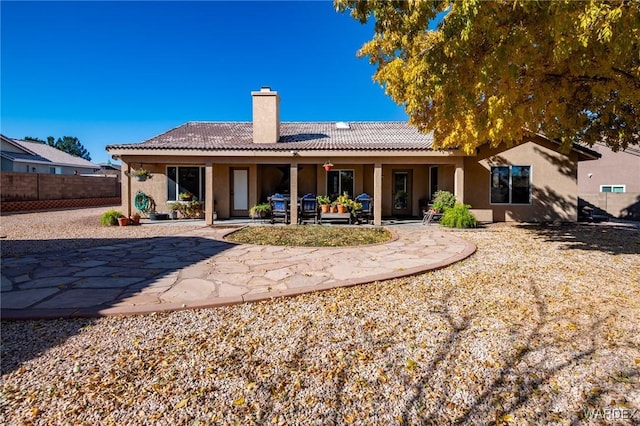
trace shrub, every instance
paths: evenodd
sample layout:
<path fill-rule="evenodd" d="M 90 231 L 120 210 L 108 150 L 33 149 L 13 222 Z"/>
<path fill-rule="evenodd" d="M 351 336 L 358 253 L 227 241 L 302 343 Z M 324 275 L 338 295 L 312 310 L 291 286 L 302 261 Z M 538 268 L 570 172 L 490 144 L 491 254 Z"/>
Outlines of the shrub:
<path fill-rule="evenodd" d="M 469 211 L 470 205 L 465 205 L 458 203 L 451 208 L 447 208 L 444 212 L 440 221 L 441 226 L 455 228 L 473 228 L 477 227 L 477 220 Z"/>
<path fill-rule="evenodd" d="M 441 212 L 445 212 L 448 208 L 453 208 L 456 203 L 455 195 L 448 191 L 438 190 L 434 195 L 434 200 L 433 207 L 436 211 Z"/>
<path fill-rule="evenodd" d="M 110 209 L 102 214 L 100 218 L 100 222 L 102 226 L 114 226 L 118 225 L 118 218 L 123 217 L 125 216 L 120 212 L 114 209 Z"/>

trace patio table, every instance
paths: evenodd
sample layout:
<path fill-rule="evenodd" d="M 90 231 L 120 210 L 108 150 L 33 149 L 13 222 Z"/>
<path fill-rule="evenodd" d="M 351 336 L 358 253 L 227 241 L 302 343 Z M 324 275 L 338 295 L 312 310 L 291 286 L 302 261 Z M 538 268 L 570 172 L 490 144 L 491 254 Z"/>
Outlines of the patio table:
<path fill-rule="evenodd" d="M 347 212 L 348 213 L 321 213 L 320 218 L 320 223 L 321 225 L 323 221 L 329 221 L 327 222 L 336 221 L 340 221 L 344 220 L 348 222 L 348 224 L 352 224 L 352 217 L 351 213 Z"/>

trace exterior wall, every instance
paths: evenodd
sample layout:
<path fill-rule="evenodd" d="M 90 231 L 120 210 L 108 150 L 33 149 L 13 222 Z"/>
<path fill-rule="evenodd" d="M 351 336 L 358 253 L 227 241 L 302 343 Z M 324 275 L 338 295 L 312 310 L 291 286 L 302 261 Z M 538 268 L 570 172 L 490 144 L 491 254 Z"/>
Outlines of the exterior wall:
<path fill-rule="evenodd" d="M 22 201 L 55 200 L 70 199 L 106 198 L 120 196 L 120 186 L 115 176 L 104 177 L 61 175 L 9 172 L 1 172 L 1 202 Z"/>
<path fill-rule="evenodd" d="M 476 209 L 492 209 L 494 221 L 548 222 L 546 221 L 577 221 L 577 170 L 578 156 L 574 151 L 567 155 L 557 152 L 556 145 L 541 138 L 534 137 L 520 145 L 505 150 L 481 147 L 475 157 L 465 158 L 465 197 L 464 202 Z M 490 172 L 493 165 L 531 165 L 532 200 L 530 205 L 490 204 Z"/>
<path fill-rule="evenodd" d="M 429 198 L 429 165 L 401 164 L 396 164 L 391 165 L 383 164 L 382 191 L 383 196 L 382 203 L 382 217 L 392 216 L 393 198 L 392 200 L 393 187 L 393 170 L 409 170 L 412 172 L 411 209 L 411 216 L 421 216 L 421 200 L 425 200 Z M 439 181 L 441 172 L 439 168 Z M 451 187 L 454 185 L 451 182 Z"/>
<path fill-rule="evenodd" d="M 6 202 L 0 203 L 0 213 L 5 214 L 30 212 L 48 210 L 74 209 L 81 208 L 104 206 L 119 206 L 121 202 L 121 197 L 109 197 L 105 198 L 95 198 L 73 199 L 50 200 L 30 201 L 26 201 Z"/>
<path fill-rule="evenodd" d="M 226 219 L 230 217 L 231 210 L 230 199 L 230 170 L 235 167 L 249 169 L 249 206 L 265 201 L 282 180 L 282 168 L 289 168 L 292 160 L 286 153 L 282 156 L 262 159 L 235 157 L 176 157 L 169 161 L 161 157 L 151 157 L 121 158 L 123 171 L 143 166 L 151 172 L 153 177 L 143 182 L 139 182 L 122 175 L 123 209 L 130 214 L 135 212 L 133 202 L 136 192 L 140 190 L 154 198 L 157 212 L 167 212 L 166 166 L 193 166 L 204 167 L 207 161 L 213 161 L 213 193 L 215 201 L 215 210 L 219 219 Z M 454 167 L 449 164 L 428 163 L 429 157 L 418 157 L 414 160 L 423 164 L 395 161 L 390 164 L 384 164 L 382 181 L 383 189 L 382 201 L 382 216 L 390 216 L 392 212 L 392 199 L 391 190 L 393 170 L 411 170 L 413 179 L 412 184 L 412 216 L 421 216 L 421 202 L 429 198 L 429 165 L 439 165 L 439 182 L 442 189 L 453 191 L 453 179 Z M 327 193 L 326 172 L 322 165 L 327 158 L 311 158 L 307 157 L 298 162 L 298 197 L 308 193 L 323 195 Z M 330 158 L 334 165 L 333 170 L 345 169 L 354 171 L 354 196 L 364 192 L 374 197 L 374 160 L 383 163 L 390 160 L 383 158 L 367 158 L 367 163 L 357 163 L 361 158 L 334 158 Z M 131 191 L 127 193 L 128 181 L 131 185 Z M 207 194 L 211 193 L 211 188 L 207 188 Z M 452 161 L 446 158 L 439 161 Z"/>
<path fill-rule="evenodd" d="M 578 190 L 579 194 L 595 194 L 600 192 L 600 185 L 615 185 L 624 184 L 626 187 L 626 192 L 640 194 L 640 148 L 630 148 L 626 151 L 621 151 L 616 153 L 612 151 L 604 145 L 596 144 L 591 148 L 595 151 L 599 152 L 602 156 L 600 159 L 580 162 L 578 169 Z"/>
<path fill-rule="evenodd" d="M 192 163 L 187 164 L 174 162 L 149 164 L 145 162 L 143 166 L 151 172 L 152 178 L 140 183 L 136 179 L 123 176 L 123 194 L 127 193 L 128 180 L 131 185 L 131 192 L 126 201 L 127 194 L 123 196 L 123 206 L 128 202 L 131 207 L 130 213 L 135 213 L 134 199 L 138 190 L 153 198 L 156 204 L 156 212 L 165 213 L 169 212 L 168 206 L 174 200 L 167 200 L 167 166 L 183 166 L 204 167 L 204 164 Z M 236 163 L 234 164 L 213 164 L 213 185 L 214 209 L 220 219 L 229 219 L 231 212 L 230 187 L 230 174 L 232 168 L 249 168 L 249 207 L 258 202 L 258 191 L 259 185 L 258 168 L 257 164 Z M 128 165 L 123 161 L 122 170 L 128 170 Z M 206 188 L 207 197 L 211 192 L 211 188 Z M 133 162 L 132 168 L 137 167 L 137 162 Z"/>
<path fill-rule="evenodd" d="M 13 161 L 10 160 L 5 158 L 1 158 L 0 171 L 14 171 L 13 168 Z"/>
<path fill-rule="evenodd" d="M 88 168 L 56 165 L 54 164 L 31 163 L 25 162 L 18 162 L 2 159 L 2 171 L 11 171 L 25 173 L 52 174 L 50 170 L 51 167 L 55 167 L 61 172 L 57 174 L 74 175 L 76 171 L 79 174 L 90 174 L 95 173 L 95 168 Z"/>
<path fill-rule="evenodd" d="M 589 206 L 599 213 L 625 219 L 640 220 L 640 149 L 636 147 L 630 147 L 626 151 L 614 152 L 604 145 L 596 144 L 591 148 L 600 153 L 603 157 L 597 160 L 581 162 L 578 167 L 578 193 L 581 206 Z M 609 193 L 601 192 L 601 185 L 625 185 L 625 193 Z"/>
<path fill-rule="evenodd" d="M 605 214 L 621 219 L 634 220 L 640 220 L 640 193 L 604 193 L 580 194 L 580 205 L 592 207 L 596 213 Z"/>

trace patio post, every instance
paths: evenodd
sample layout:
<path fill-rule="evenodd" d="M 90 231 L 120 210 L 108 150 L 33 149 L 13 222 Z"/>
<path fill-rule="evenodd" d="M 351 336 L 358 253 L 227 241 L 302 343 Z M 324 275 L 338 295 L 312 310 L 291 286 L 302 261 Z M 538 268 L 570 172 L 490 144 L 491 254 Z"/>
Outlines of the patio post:
<path fill-rule="evenodd" d="M 205 225 L 214 225 L 214 210 L 215 206 L 214 202 L 213 167 L 213 163 L 209 160 L 205 165 L 205 189 L 207 193 L 205 197 Z"/>
<path fill-rule="evenodd" d="M 122 209 L 124 210 L 124 214 L 128 217 L 131 217 L 132 213 L 132 209 L 131 206 L 133 202 L 132 197 L 131 182 L 131 178 L 124 173 L 131 171 L 130 165 L 121 159 L 121 195 Z"/>
<path fill-rule="evenodd" d="M 454 182 L 454 193 L 456 200 L 460 203 L 464 203 L 464 158 L 458 158 L 455 163 Z"/>
<path fill-rule="evenodd" d="M 382 222 L 381 220 L 382 216 L 381 212 L 382 210 L 382 163 L 374 163 L 374 191 L 373 196 L 374 200 L 373 221 L 374 226 L 381 226 Z"/>
<path fill-rule="evenodd" d="M 298 191 L 298 166 L 297 162 L 292 162 L 290 165 L 290 224 L 297 224 L 298 220 L 298 211 L 297 207 Z"/>

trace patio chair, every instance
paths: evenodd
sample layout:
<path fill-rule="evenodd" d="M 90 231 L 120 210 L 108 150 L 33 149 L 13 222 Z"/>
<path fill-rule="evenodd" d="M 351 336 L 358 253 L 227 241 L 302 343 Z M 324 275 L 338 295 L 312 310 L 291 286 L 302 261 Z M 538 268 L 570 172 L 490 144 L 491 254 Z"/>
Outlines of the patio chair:
<path fill-rule="evenodd" d="M 422 224 L 424 225 L 428 225 L 433 222 L 439 222 L 442 216 L 442 213 L 432 208 L 427 209 L 429 210 L 423 210 L 423 215 Z"/>
<path fill-rule="evenodd" d="M 373 198 L 366 193 L 362 193 L 356 197 L 354 201 L 358 203 L 362 204 L 362 208 L 354 212 L 355 217 L 359 221 L 364 219 L 367 224 L 373 221 Z"/>
<path fill-rule="evenodd" d="M 271 218 L 270 222 L 273 224 L 277 221 L 281 221 L 286 224 L 289 223 L 289 205 L 288 201 L 285 197 L 280 194 L 275 194 L 268 198 L 269 203 L 271 208 Z"/>
<path fill-rule="evenodd" d="M 316 196 L 310 193 L 308 193 L 301 198 L 300 201 L 298 220 L 300 224 L 307 220 L 313 220 L 313 223 L 317 223 L 318 219 L 318 204 Z"/>

